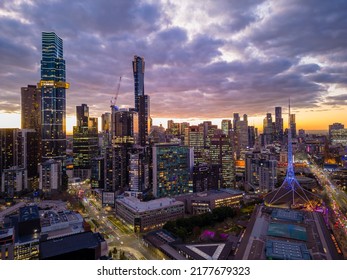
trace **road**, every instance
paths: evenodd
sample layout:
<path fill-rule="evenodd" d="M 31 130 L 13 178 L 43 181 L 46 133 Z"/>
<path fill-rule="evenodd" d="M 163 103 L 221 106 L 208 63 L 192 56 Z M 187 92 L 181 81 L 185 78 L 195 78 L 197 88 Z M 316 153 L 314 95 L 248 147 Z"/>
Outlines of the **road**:
<path fill-rule="evenodd" d="M 136 234 L 126 225 L 116 218 L 114 212 L 105 210 L 101 205 L 100 201 L 97 201 L 87 190 L 91 188 L 86 184 L 79 184 L 69 187 L 69 192 L 72 193 L 78 194 L 85 208 L 86 212 L 84 215 L 88 221 L 90 221 L 95 227 L 97 231 L 103 234 L 111 250 L 115 247 L 119 250 L 130 253 L 130 256 L 135 259 L 143 260 L 147 259 L 152 260 L 156 260 L 163 257 L 162 256 L 147 248 L 144 244 L 140 235 Z"/>
<path fill-rule="evenodd" d="M 328 196 L 332 202 L 331 207 L 334 213 L 339 225 L 346 236 L 347 236 L 347 214 L 345 210 L 347 207 L 347 197 L 345 192 L 337 188 L 330 179 L 329 176 L 328 171 L 325 171 L 313 164 L 312 164 L 310 169 L 317 179 L 322 187 L 324 188 L 328 195 Z"/>

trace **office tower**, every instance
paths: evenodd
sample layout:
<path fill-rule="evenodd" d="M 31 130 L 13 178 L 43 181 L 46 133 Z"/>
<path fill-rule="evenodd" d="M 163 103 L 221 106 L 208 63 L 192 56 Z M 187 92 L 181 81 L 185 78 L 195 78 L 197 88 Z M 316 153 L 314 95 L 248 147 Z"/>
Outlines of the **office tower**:
<path fill-rule="evenodd" d="M 55 160 L 52 159 L 48 160 L 43 163 L 39 164 L 39 189 L 45 194 L 43 195 L 49 196 L 50 194 L 61 190 L 62 180 L 62 164 L 60 160 Z"/>
<path fill-rule="evenodd" d="M 113 148 L 112 146 L 109 146 L 105 148 L 105 154 L 103 155 L 104 159 L 104 176 L 105 180 L 104 185 L 104 190 L 107 191 L 114 191 L 115 187 L 114 185 L 113 174 L 114 176 L 113 163 L 114 165 L 113 159 L 114 155 Z"/>
<path fill-rule="evenodd" d="M 202 126 L 190 126 L 185 129 L 184 145 L 193 148 L 194 154 L 194 164 L 196 165 L 205 161 L 204 148 L 204 131 Z"/>
<path fill-rule="evenodd" d="M 255 127 L 253 126 L 248 126 L 248 146 L 249 148 L 253 148 L 255 144 L 256 136 Z"/>
<path fill-rule="evenodd" d="M 139 140 L 139 144 L 143 147 L 147 145 L 148 143 L 148 137 L 150 129 L 151 124 L 150 123 L 150 116 L 149 118 L 150 112 L 150 99 L 148 95 L 145 95 L 141 96 L 140 94 L 139 99 L 139 109 L 138 114 L 139 130 L 138 134 Z"/>
<path fill-rule="evenodd" d="M 34 129 L 38 132 L 40 132 L 41 120 L 41 91 L 34 85 L 29 85 L 26 87 L 22 87 L 21 90 L 21 129 Z"/>
<path fill-rule="evenodd" d="M 240 159 L 241 157 L 241 152 L 242 150 L 246 150 L 248 147 L 248 118 L 246 114 L 244 114 L 243 119 L 244 120 L 241 120 L 238 113 L 234 113 L 233 125 L 234 131 L 234 136 L 233 134 L 234 140 L 233 138 L 235 147 L 234 151 L 236 159 Z"/>
<path fill-rule="evenodd" d="M 104 188 L 105 184 L 105 176 L 106 172 L 105 167 L 105 157 L 103 156 L 99 156 L 101 157 L 94 157 L 91 161 L 91 178 L 90 180 L 92 189 L 93 188 Z"/>
<path fill-rule="evenodd" d="M 245 187 L 247 191 L 250 191 L 266 193 L 269 191 L 273 191 L 277 182 L 277 161 L 269 158 L 267 154 L 256 151 L 246 152 L 246 166 L 245 183 L 246 183 Z"/>
<path fill-rule="evenodd" d="M 233 116 L 233 126 L 235 130 L 236 126 L 236 123 L 241 120 L 240 119 L 239 113 L 234 113 Z"/>
<path fill-rule="evenodd" d="M 176 136 L 179 136 L 180 134 L 180 123 L 176 123 L 172 120 L 168 120 L 167 125 L 167 130 L 168 134 Z"/>
<path fill-rule="evenodd" d="M 344 129 L 344 124 L 340 123 L 334 123 L 331 125 L 329 125 L 329 139 L 331 143 L 332 134 L 332 131 L 335 130 Z"/>
<path fill-rule="evenodd" d="M 65 65 L 65 61 L 63 57 L 63 40 L 53 32 L 42 32 L 42 49 L 41 72 L 41 80 L 38 84 L 38 87 L 41 91 L 41 130 L 42 152 L 42 161 L 50 159 L 60 160 L 64 163 L 66 156 L 66 90 L 70 85 L 66 82 Z"/>
<path fill-rule="evenodd" d="M 283 140 L 283 124 L 282 111 L 282 107 L 275 107 L 275 140 L 282 142 Z"/>
<path fill-rule="evenodd" d="M 138 113 L 134 111 L 127 109 L 121 109 L 117 110 L 113 108 L 112 111 L 112 122 L 111 126 L 112 134 L 112 144 L 137 144 L 138 142 L 139 123 L 138 120 Z"/>
<path fill-rule="evenodd" d="M 106 111 L 103 115 L 102 113 L 101 120 L 101 131 L 104 132 L 110 132 L 111 128 L 111 113 L 107 112 Z"/>
<path fill-rule="evenodd" d="M 121 109 L 117 110 L 114 106 L 112 109 L 112 158 L 113 163 L 112 166 L 113 171 L 112 180 L 112 191 L 116 191 L 126 187 L 129 182 L 129 168 L 128 170 L 130 152 L 133 145 L 138 143 L 138 136 L 139 128 L 138 117 L 138 113 L 134 111 L 127 109 Z"/>
<path fill-rule="evenodd" d="M 213 164 L 219 165 L 221 169 L 220 176 L 221 174 L 221 188 L 231 188 L 235 186 L 235 164 L 233 156 L 232 141 L 230 137 L 225 135 L 215 135 L 211 140 L 210 151 L 209 149 L 210 159 L 210 163 Z"/>
<path fill-rule="evenodd" d="M 74 168 L 74 177 L 79 177 L 83 180 L 90 179 L 91 175 L 91 162 L 93 158 L 98 156 L 98 122 L 96 118 L 89 117 L 89 108 L 85 103 L 80 106 L 76 106 L 76 121 L 77 125 L 73 127 L 73 146 Z"/>
<path fill-rule="evenodd" d="M 214 189 L 219 189 L 221 185 L 220 170 L 221 168 L 219 164 L 211 164 L 203 163 L 193 167 L 193 192 L 201 192 Z"/>
<path fill-rule="evenodd" d="M 232 125 L 231 120 L 222 120 L 221 124 L 221 128 L 224 135 L 230 136 L 232 131 Z"/>
<path fill-rule="evenodd" d="M 202 125 L 203 125 L 204 133 L 204 145 L 205 149 L 209 149 L 211 144 L 211 140 L 215 134 L 215 133 L 218 128 L 218 126 L 216 125 L 212 125 L 211 121 L 204 121 Z"/>
<path fill-rule="evenodd" d="M 152 148 L 153 178 L 153 195 L 156 197 L 164 197 L 176 195 L 184 193 L 192 192 L 192 187 L 190 184 L 190 177 L 193 166 L 193 150 L 186 146 L 180 146 L 176 144 L 157 144 Z"/>
<path fill-rule="evenodd" d="M 183 138 L 184 140 L 185 130 L 186 128 L 190 126 L 191 125 L 187 122 L 183 122 L 179 124 L 180 130 L 180 135 L 184 137 Z"/>
<path fill-rule="evenodd" d="M 274 128 L 272 120 L 272 116 L 271 113 L 267 113 L 266 116 L 263 121 L 263 138 L 262 145 L 265 146 L 272 143 L 274 139 Z"/>
<path fill-rule="evenodd" d="M 295 114 L 290 114 L 290 129 L 292 134 L 292 138 L 296 138 L 297 137 L 296 122 L 295 118 Z"/>

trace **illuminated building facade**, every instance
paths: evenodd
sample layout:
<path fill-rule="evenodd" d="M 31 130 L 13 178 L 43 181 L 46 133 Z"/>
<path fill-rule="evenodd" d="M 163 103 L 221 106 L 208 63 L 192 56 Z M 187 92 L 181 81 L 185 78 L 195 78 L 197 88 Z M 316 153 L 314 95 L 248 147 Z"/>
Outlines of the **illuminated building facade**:
<path fill-rule="evenodd" d="M 193 166 L 193 150 L 186 146 L 180 146 L 176 144 L 157 144 L 152 148 L 153 176 L 153 195 L 156 197 L 163 197 L 181 194 L 183 193 L 192 192 L 192 184 L 190 177 Z"/>
<path fill-rule="evenodd" d="M 41 90 L 41 130 L 42 152 L 42 161 L 53 159 L 60 160 L 64 163 L 66 156 L 66 89 L 70 86 L 66 82 L 65 65 L 65 61 L 63 57 L 63 40 L 53 32 L 42 32 L 42 49 L 41 72 L 41 80 L 38 84 L 38 86 Z"/>
<path fill-rule="evenodd" d="M 205 154 L 204 145 L 204 133 L 203 126 L 190 126 L 185 129 L 184 144 L 189 147 L 193 148 L 194 154 L 194 164 L 197 165 L 197 164 L 205 162 L 205 157 L 204 152 Z"/>
<path fill-rule="evenodd" d="M 147 143 L 151 124 L 150 123 L 150 99 L 148 95 L 145 95 L 144 85 L 144 81 L 145 63 L 144 58 L 135 55 L 132 63 L 133 67 L 134 84 L 135 106 L 135 111 L 139 113 L 139 139 L 140 141 L 139 144 L 144 147 Z"/>
<path fill-rule="evenodd" d="M 74 177 L 80 177 L 82 180 L 89 179 L 91 175 L 91 162 L 93 158 L 98 156 L 98 123 L 97 118 L 93 118 L 89 117 L 89 108 L 85 103 L 80 106 L 76 106 L 76 111 L 77 125 L 73 127 L 73 145 L 74 167 Z"/>
<path fill-rule="evenodd" d="M 184 208 L 184 203 L 171 198 L 162 198 L 145 202 L 143 202 L 134 197 L 124 197 L 116 200 L 116 215 L 123 220 L 136 232 L 144 232 L 161 228 L 166 222 L 171 220 L 175 220 L 184 216 L 185 206 Z"/>
<path fill-rule="evenodd" d="M 41 120 L 41 90 L 36 87 L 36 85 L 29 85 L 26 87 L 22 87 L 21 90 L 21 129 L 34 129 L 38 132 L 40 132 Z"/>
<path fill-rule="evenodd" d="M 231 138 L 225 135 L 215 135 L 212 139 L 209 151 L 210 157 L 210 163 L 213 164 L 219 165 L 221 169 L 220 175 L 221 177 L 221 186 L 219 187 L 226 188 L 231 188 L 235 186 L 235 164 L 233 156 L 233 151 Z"/>

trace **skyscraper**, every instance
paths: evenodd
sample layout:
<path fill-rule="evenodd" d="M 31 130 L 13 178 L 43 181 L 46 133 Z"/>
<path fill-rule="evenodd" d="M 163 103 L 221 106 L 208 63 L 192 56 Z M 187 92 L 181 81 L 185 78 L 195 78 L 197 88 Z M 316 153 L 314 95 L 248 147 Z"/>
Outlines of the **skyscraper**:
<path fill-rule="evenodd" d="M 133 66 L 134 83 L 135 103 L 135 110 L 138 112 L 140 108 L 139 96 L 144 96 L 144 79 L 145 63 L 144 58 L 135 55 L 134 57 L 134 61 L 132 62 Z"/>
<path fill-rule="evenodd" d="M 98 125 L 97 118 L 93 118 L 89 117 L 89 108 L 85 103 L 80 106 L 76 106 L 76 115 L 77 125 L 73 127 L 73 144 L 74 166 L 74 176 L 79 177 L 84 180 L 90 178 L 91 172 L 91 164 L 92 159 L 98 155 Z"/>
<path fill-rule="evenodd" d="M 53 32 L 42 32 L 42 49 L 41 72 L 41 79 L 37 87 L 41 89 L 41 130 L 42 152 L 42 161 L 53 159 L 64 161 L 66 156 L 66 90 L 70 85 L 66 82 L 65 65 L 65 61 L 63 57 L 63 40 Z"/>
<path fill-rule="evenodd" d="M 34 85 L 29 85 L 26 87 L 22 87 L 21 90 L 21 129 L 34 129 L 38 132 L 40 131 L 41 119 L 41 91 Z"/>
<path fill-rule="evenodd" d="M 283 141 L 283 124 L 282 111 L 282 107 L 275 107 L 275 137 L 277 141 Z"/>
<path fill-rule="evenodd" d="M 292 135 L 293 138 L 296 138 L 297 134 L 296 127 L 296 123 L 295 114 L 290 114 L 290 128 Z"/>
<path fill-rule="evenodd" d="M 135 55 L 132 63 L 133 65 L 134 84 L 135 104 L 135 111 L 139 113 L 139 137 L 140 141 L 139 144 L 144 147 L 148 141 L 148 136 L 150 129 L 150 100 L 149 96 L 144 94 L 145 93 L 144 88 L 144 79 L 145 63 L 144 58 Z"/>
<path fill-rule="evenodd" d="M 263 139 L 262 143 L 264 146 L 268 144 L 271 144 L 273 141 L 274 132 L 273 127 L 272 117 L 271 113 L 267 113 L 266 116 L 263 121 Z"/>
<path fill-rule="evenodd" d="M 177 144 L 157 144 L 152 148 L 153 176 L 153 195 L 156 197 L 163 197 L 192 192 L 192 186 L 190 186 L 190 178 L 193 166 L 193 150 L 186 146 L 180 146 Z"/>

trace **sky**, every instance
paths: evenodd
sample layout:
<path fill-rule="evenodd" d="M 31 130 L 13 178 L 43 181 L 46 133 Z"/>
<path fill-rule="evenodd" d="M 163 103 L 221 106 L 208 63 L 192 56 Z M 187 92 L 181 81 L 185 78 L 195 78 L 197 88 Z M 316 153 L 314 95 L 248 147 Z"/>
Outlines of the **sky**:
<path fill-rule="evenodd" d="M 67 78 L 71 88 L 67 91 L 67 131 L 71 130 L 74 122 L 76 106 L 85 103 L 90 107 L 90 115 L 97 117 L 110 110 L 110 100 L 115 95 L 120 75 L 122 79 L 117 104 L 121 106 L 134 107 L 134 83 L 132 71 L 132 61 L 135 54 L 145 58 L 145 93 L 151 98 L 150 111 L 155 124 L 166 124 L 167 119 L 186 120 L 195 123 L 204 120 L 232 119 L 233 113 L 246 114 L 250 117 L 250 123 L 260 127 L 267 112 L 274 113 L 274 106 L 282 106 L 287 115 L 288 98 L 291 99 L 292 112 L 296 114 L 297 127 L 314 130 L 327 129 L 329 124 L 340 122 L 347 124 L 347 1 L 329 0 L 256 0 L 232 0 L 176 1 L 172 0 L 152 1 L 63 0 L 59 1 L 37 0 L 1 0 L 0 8 L 0 127 L 20 127 L 20 88 L 29 84 L 36 84 L 40 79 L 41 31 L 54 31 L 63 39 Z"/>

